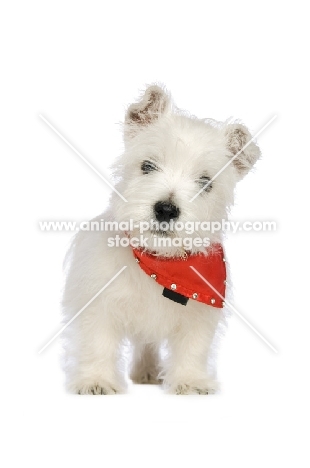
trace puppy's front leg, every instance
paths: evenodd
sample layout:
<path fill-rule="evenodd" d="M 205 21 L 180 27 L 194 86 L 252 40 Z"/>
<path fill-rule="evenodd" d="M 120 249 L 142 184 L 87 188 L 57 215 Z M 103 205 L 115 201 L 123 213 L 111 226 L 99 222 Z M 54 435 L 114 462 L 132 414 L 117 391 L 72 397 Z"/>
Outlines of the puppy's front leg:
<path fill-rule="evenodd" d="M 209 370 L 211 351 L 215 336 L 216 329 L 219 321 L 219 312 L 211 310 L 205 310 L 201 320 L 194 316 L 192 320 L 189 315 L 184 317 L 178 330 L 170 337 L 169 342 L 170 354 L 166 363 L 166 369 L 164 383 L 170 393 L 181 394 L 204 394 L 215 393 L 218 387 L 216 380 L 210 375 Z"/>
<path fill-rule="evenodd" d="M 124 380 L 118 368 L 119 355 L 121 342 L 121 335 L 114 323 L 108 319 L 103 319 L 102 311 L 95 308 L 90 307 L 72 323 L 67 327 L 64 338 L 64 345 L 65 355 L 64 364 L 66 376 L 66 382 L 68 391 L 72 393 L 97 395 L 100 394 L 113 394 L 122 392 L 124 388 Z"/>

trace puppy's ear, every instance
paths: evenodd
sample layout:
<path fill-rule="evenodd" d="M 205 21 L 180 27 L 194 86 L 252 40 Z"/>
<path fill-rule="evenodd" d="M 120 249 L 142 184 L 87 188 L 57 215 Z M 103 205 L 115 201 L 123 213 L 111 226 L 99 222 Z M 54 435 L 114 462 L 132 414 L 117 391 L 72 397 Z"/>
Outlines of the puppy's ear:
<path fill-rule="evenodd" d="M 170 107 L 171 102 L 170 97 L 162 88 L 157 85 L 152 85 L 148 87 L 139 101 L 130 105 L 126 113 L 125 122 L 125 129 L 127 134 L 133 136 L 141 129 L 158 120 Z"/>
<path fill-rule="evenodd" d="M 233 158 L 232 163 L 237 171 L 240 179 L 248 173 L 259 158 L 261 154 L 259 147 L 251 140 L 252 138 L 251 134 L 245 126 L 237 123 L 232 124 L 226 124 L 225 130 L 226 146 L 229 152 L 229 155 Z"/>

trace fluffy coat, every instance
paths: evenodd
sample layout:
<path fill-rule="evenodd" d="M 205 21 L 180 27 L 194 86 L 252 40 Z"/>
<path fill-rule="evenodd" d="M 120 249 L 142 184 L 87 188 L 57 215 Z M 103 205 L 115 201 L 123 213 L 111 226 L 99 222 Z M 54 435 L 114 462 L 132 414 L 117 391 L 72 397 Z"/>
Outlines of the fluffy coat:
<path fill-rule="evenodd" d="M 129 340 L 133 348 L 130 376 L 135 383 L 163 383 L 168 392 L 180 394 L 207 394 L 217 390 L 215 363 L 217 337 L 225 321 L 225 311 L 191 300 L 185 307 L 162 296 L 162 287 L 145 274 L 135 262 L 131 247 L 107 246 L 111 232 L 88 232 L 80 231 L 75 237 L 66 260 L 67 277 L 63 299 L 64 323 L 68 322 L 123 266 L 127 267 L 66 329 L 63 336 L 64 360 L 67 387 L 70 392 L 82 394 L 111 394 L 126 391 L 126 377 L 121 365 L 123 345 Z M 251 141 L 244 151 L 240 150 L 252 139 L 249 132 L 243 124 L 198 119 L 175 107 L 170 96 L 162 86 L 153 85 L 148 87 L 139 100 L 128 108 L 125 118 L 124 129 L 125 150 L 114 165 L 116 188 L 126 198 L 126 202 L 113 192 L 109 208 L 97 218 L 120 222 L 132 219 L 137 223 L 154 219 L 154 206 L 158 201 L 167 200 L 179 209 L 178 221 L 221 221 L 226 218 L 233 199 L 235 185 L 251 168 L 260 155 L 257 145 Z M 177 246 L 158 248 L 155 244 L 156 235 L 184 238 L 203 238 L 207 233 L 198 229 L 190 235 L 184 232 L 144 232 L 149 244 L 148 250 L 157 256 L 172 257 L 207 252 L 204 246 L 188 248 Z M 209 232 L 210 243 L 222 242 L 222 233 Z M 129 234 L 121 231 L 112 234 L 122 237 L 140 235 L 138 228 Z M 149 173 L 140 169 L 146 160 L 155 167 Z M 208 179 L 213 182 L 192 201 Z M 213 181 L 212 179 L 229 161 L 233 160 Z M 161 351 L 162 345 L 166 346 L 166 355 Z"/>

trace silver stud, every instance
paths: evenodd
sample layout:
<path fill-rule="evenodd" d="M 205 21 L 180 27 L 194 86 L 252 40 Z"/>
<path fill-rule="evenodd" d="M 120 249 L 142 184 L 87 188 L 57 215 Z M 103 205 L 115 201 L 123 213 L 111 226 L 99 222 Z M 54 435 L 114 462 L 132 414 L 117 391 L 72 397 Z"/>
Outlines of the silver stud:
<path fill-rule="evenodd" d="M 140 263 L 140 260 L 137 258 L 135 258 L 136 263 Z"/>
<path fill-rule="evenodd" d="M 224 285 L 227 285 L 227 281 L 225 279 L 224 281 Z"/>
<path fill-rule="evenodd" d="M 155 274 L 151 274 L 150 276 L 151 278 L 156 280 L 157 279 L 157 275 Z"/>
<path fill-rule="evenodd" d="M 222 306 L 225 307 L 225 301 L 222 301 Z"/>
<path fill-rule="evenodd" d="M 194 293 L 192 296 L 193 299 L 197 299 L 198 295 L 197 293 Z"/>
<path fill-rule="evenodd" d="M 177 285 L 173 283 L 172 285 L 171 283 L 171 288 L 172 290 L 176 290 L 177 289 Z"/>
<path fill-rule="evenodd" d="M 223 256 L 223 262 L 226 262 L 226 260 Z"/>
<path fill-rule="evenodd" d="M 211 302 L 212 305 L 215 304 L 215 299 L 213 298 L 212 297 Z"/>

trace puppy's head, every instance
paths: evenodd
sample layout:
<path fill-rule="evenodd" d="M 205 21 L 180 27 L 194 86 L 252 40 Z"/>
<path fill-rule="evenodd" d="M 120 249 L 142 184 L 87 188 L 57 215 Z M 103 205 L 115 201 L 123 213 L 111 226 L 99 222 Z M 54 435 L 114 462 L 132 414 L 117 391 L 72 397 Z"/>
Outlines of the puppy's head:
<path fill-rule="evenodd" d="M 222 123 L 211 120 L 200 120 L 181 111 L 173 105 L 169 94 L 161 87 L 153 85 L 148 87 L 138 102 L 130 105 L 126 114 L 124 128 L 125 151 L 115 166 L 119 179 L 117 187 L 126 199 L 127 203 L 113 195 L 113 212 L 117 221 L 128 221 L 132 219 L 134 223 L 157 221 L 158 223 L 169 222 L 174 225 L 173 230 L 165 225 L 148 229 L 143 235 L 149 239 L 149 249 L 163 255 L 183 255 L 184 246 L 158 247 L 155 241 L 157 237 L 203 239 L 207 237 L 213 242 L 220 241 L 221 236 L 219 232 L 207 232 L 205 228 L 208 222 L 226 219 L 228 207 L 232 204 L 235 184 L 250 170 L 260 155 L 259 150 L 246 127 L 238 123 Z M 195 252 L 205 250 L 205 244 L 199 245 L 196 241 L 196 245 L 188 246 L 185 250 Z M 192 227 L 186 231 L 177 227 L 190 222 Z M 138 229 L 132 235 L 138 234 Z"/>

